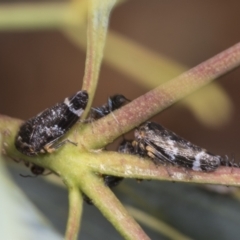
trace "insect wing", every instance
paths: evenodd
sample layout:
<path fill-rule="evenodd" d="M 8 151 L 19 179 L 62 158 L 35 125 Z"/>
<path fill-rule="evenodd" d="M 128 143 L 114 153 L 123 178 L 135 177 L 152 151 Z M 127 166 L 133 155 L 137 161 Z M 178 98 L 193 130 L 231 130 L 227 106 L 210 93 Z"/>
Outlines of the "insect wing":
<path fill-rule="evenodd" d="M 76 93 L 76 94 L 69 98 L 66 98 L 63 104 L 64 104 L 67 106 L 63 108 L 65 109 L 61 115 L 61 117 L 58 123 L 58 126 L 63 129 L 68 130 L 76 123 L 81 116 L 85 109 L 88 101 L 88 95 L 86 91 L 80 91 Z"/>
<path fill-rule="evenodd" d="M 15 145 L 18 150 L 24 154 L 31 156 L 37 155 L 37 153 L 46 151 L 45 145 L 51 146 L 55 142 L 62 136 L 77 122 L 84 110 L 87 104 L 88 99 L 88 95 L 86 91 L 79 91 L 74 95 L 70 98 L 66 98 L 63 103 L 59 103 L 52 107 L 47 109 L 39 114 L 35 117 L 29 120 L 21 126 L 18 134 L 15 141 Z"/>
<path fill-rule="evenodd" d="M 191 168 L 196 171 L 212 171 L 216 169 L 220 164 L 221 157 L 207 152 L 203 149 L 182 138 L 169 130 L 155 123 L 149 122 L 139 127 L 139 131 L 143 137 L 142 141 L 144 141 L 145 146 L 148 156 L 156 162 L 159 160 L 159 162 L 167 162 L 189 168 Z"/>
<path fill-rule="evenodd" d="M 64 102 L 56 105 L 48 110 L 45 114 L 47 116 L 45 117 L 49 119 L 47 126 L 49 124 L 48 128 L 49 132 L 45 132 L 46 142 L 46 148 L 50 147 L 63 135 L 78 121 L 82 114 L 87 104 L 88 98 L 88 94 L 84 91 L 80 91 L 76 93 L 76 94 L 69 98 L 66 98 Z"/>

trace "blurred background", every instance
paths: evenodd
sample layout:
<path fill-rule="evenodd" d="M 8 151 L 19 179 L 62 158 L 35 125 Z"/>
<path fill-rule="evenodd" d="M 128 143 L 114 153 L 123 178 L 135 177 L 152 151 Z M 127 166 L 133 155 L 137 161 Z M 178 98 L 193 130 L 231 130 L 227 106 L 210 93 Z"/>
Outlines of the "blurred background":
<path fill-rule="evenodd" d="M 117 39 L 108 41 L 106 46 L 107 58 L 102 65 L 99 84 L 94 101 L 94 106 L 102 105 L 113 94 L 120 93 L 132 100 L 162 82 L 161 69 L 157 69 L 159 82 L 153 83 L 151 72 L 151 61 L 165 59 L 169 74 L 163 77 L 165 81 L 179 74 L 178 73 L 196 65 L 239 42 L 240 36 L 239 26 L 240 18 L 239 11 L 240 3 L 236 0 L 228 1 L 221 0 L 199 1 L 183 0 L 179 1 L 167 0 L 125 0 L 112 11 L 110 23 L 110 33 Z M 49 27 L 24 30 L 16 29 L 3 29 L 0 22 L 0 113 L 16 118 L 27 119 L 82 88 L 86 52 L 63 31 Z M 234 193 L 223 195 L 207 191 L 188 184 L 170 183 L 153 181 L 138 183 L 134 180 L 126 180 L 114 190 L 124 204 L 131 205 L 167 224 L 191 239 L 236 239 L 240 234 L 238 213 L 240 209 L 238 190 Z M 239 126 L 240 112 L 239 107 L 240 69 L 236 69 L 217 80 L 210 90 L 205 89 L 199 94 L 178 103 L 156 116 L 154 120 L 194 143 L 205 148 L 214 153 L 222 155 L 227 154 L 240 160 L 239 141 L 240 131 Z M 18 168 L 22 165 L 8 160 L 8 165 L 13 178 L 18 185 L 60 234 L 64 234 L 68 210 L 67 191 L 55 183 L 49 183 L 47 177 L 21 178 L 18 173 L 28 173 L 28 169 Z M 103 239 L 107 236 L 112 239 L 122 239 L 114 229 L 95 207 L 85 204 L 80 239 Z M 137 52 L 130 52 L 125 45 L 126 54 L 132 53 L 131 59 L 127 54 L 124 60 L 124 50 L 120 60 L 129 64 L 129 70 L 116 63 L 119 52 L 118 41 L 123 41 Z M 152 239 L 174 239 L 161 231 L 142 224 Z M 141 72 L 149 72 L 148 76 L 140 78 L 132 69 Z M 0 1 L 3 10 L 7 5 L 5 1 Z M 51 1 L 55 4 L 67 3 L 63 1 Z M 110 149 L 117 149 L 115 144 Z M 29 4 L 34 1 L 24 1 Z M 45 239 L 43 235 L 38 238 Z M 164 66 L 159 63 L 164 70 Z"/>

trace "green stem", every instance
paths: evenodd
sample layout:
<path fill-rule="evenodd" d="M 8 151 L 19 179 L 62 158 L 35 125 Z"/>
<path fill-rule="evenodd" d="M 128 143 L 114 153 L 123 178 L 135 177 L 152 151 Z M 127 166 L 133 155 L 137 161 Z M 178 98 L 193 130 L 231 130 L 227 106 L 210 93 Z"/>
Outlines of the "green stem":
<path fill-rule="evenodd" d="M 109 18 L 110 13 L 116 1 L 117 0 L 101 0 L 103 1 L 95 0 L 89 0 L 88 10 L 88 14 L 87 39 L 87 53 L 85 66 L 85 70 L 82 89 L 86 90 L 89 94 L 88 105 L 83 117 L 87 114 L 88 110 L 92 104 L 92 103 L 94 97 L 98 82 L 99 73 L 103 56 L 103 54 L 108 26 Z"/>
<path fill-rule="evenodd" d="M 44 167 L 48 168 L 57 173 L 65 179 L 76 179 L 73 181 L 78 181 L 79 178 L 85 178 L 86 172 L 92 172 L 111 175 L 143 179 L 153 179 L 169 181 L 176 181 L 196 183 L 204 183 L 219 184 L 235 186 L 240 186 L 240 168 L 222 167 L 219 168 L 215 171 L 210 173 L 186 171 L 184 169 L 171 166 L 167 167 L 161 166 L 156 167 L 151 161 L 129 155 L 106 151 L 93 153 L 95 152 L 83 152 L 84 147 L 81 149 L 70 144 L 63 147 L 53 154 L 40 155 L 39 157 L 28 157 L 18 152 L 14 146 L 14 138 L 20 124 L 19 120 L 14 119 L 0 115 L 0 132 L 2 133 L 3 141 L 3 151 L 10 157 L 17 159 L 23 159 Z M 87 138 L 89 136 L 81 135 L 83 139 Z"/>
<path fill-rule="evenodd" d="M 0 11 L 0 30 L 8 31 L 25 30 L 52 29 L 52 28 L 57 29 L 62 29 L 68 26 L 73 26 L 73 22 L 71 21 L 70 14 L 72 10 L 71 4 L 67 3 L 41 3 L 27 4 L 22 3 L 20 4 L 4 4 L 6 5 L 1 4 Z"/>
<path fill-rule="evenodd" d="M 125 154 L 120 154 L 115 152 L 111 152 L 105 151 L 106 152 L 98 153 L 84 154 L 80 157 L 85 160 L 88 166 L 92 172 L 97 173 L 108 175 L 121 176 L 126 178 L 143 179 L 151 179 L 169 181 L 173 181 L 193 183 L 216 184 L 226 185 L 233 186 L 240 186 L 240 168 L 224 167 L 220 167 L 216 170 L 212 172 L 201 172 L 193 171 L 189 169 L 187 170 L 184 168 L 172 166 L 170 165 L 166 166 L 160 165 L 156 166 L 152 161 L 134 156 Z M 80 159 L 75 159 L 76 163 L 80 161 Z"/>
<path fill-rule="evenodd" d="M 135 220 L 129 214 L 110 189 L 104 185 L 98 178 L 94 177 L 90 174 L 86 174 L 84 181 L 88 182 L 83 186 L 81 182 L 80 183 L 84 192 L 92 199 L 94 199 L 93 203 L 102 213 L 113 225 L 125 239 L 133 240 L 137 239 L 146 240 L 150 239 L 145 233 Z"/>
<path fill-rule="evenodd" d="M 78 188 L 79 187 L 69 188 L 69 214 L 68 219 L 66 232 L 65 237 L 66 240 L 76 240 L 78 236 L 79 229 L 81 216 L 82 212 L 82 206 L 83 206 L 81 194 Z"/>

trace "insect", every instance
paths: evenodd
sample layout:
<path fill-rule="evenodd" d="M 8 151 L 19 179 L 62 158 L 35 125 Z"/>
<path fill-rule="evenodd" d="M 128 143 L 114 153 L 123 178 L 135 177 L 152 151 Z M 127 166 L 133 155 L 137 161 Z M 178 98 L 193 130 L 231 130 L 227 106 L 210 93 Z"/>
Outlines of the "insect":
<path fill-rule="evenodd" d="M 168 163 L 189 168 L 195 171 L 213 171 L 221 165 L 222 157 L 218 155 L 215 155 L 200 147 L 195 145 L 179 136 L 169 130 L 158 124 L 153 122 L 146 122 L 138 127 L 135 131 L 135 140 L 133 141 L 133 145 L 136 153 L 149 157 L 153 162 L 157 164 L 162 163 Z"/>
<path fill-rule="evenodd" d="M 34 156 L 40 153 L 50 153 L 60 147 L 67 142 L 72 142 L 67 139 L 60 142 L 57 142 L 79 119 L 84 111 L 88 101 L 88 93 L 85 91 L 80 91 L 70 97 L 65 99 L 63 103 L 58 103 L 52 107 L 45 110 L 34 117 L 25 122 L 20 128 L 15 140 L 15 146 L 17 150 L 26 155 L 30 156 Z"/>
<path fill-rule="evenodd" d="M 107 103 L 99 107 L 93 108 L 91 108 L 90 115 L 89 119 L 92 120 L 97 120 L 109 114 L 115 110 L 119 109 L 121 107 L 125 104 L 130 101 L 124 96 L 120 94 L 116 94 L 116 95 L 109 97 Z"/>

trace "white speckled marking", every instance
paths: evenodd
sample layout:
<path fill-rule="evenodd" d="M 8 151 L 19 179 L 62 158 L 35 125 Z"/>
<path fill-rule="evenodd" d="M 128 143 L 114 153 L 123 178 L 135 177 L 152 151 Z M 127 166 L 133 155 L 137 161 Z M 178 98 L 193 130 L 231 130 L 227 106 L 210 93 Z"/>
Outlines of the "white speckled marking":
<path fill-rule="evenodd" d="M 68 107 L 70 111 L 79 117 L 81 116 L 84 110 L 81 108 L 77 110 L 72 107 L 72 103 L 70 102 L 68 98 L 65 98 L 64 102 Z"/>
<path fill-rule="evenodd" d="M 201 166 L 201 161 L 202 157 L 206 154 L 204 151 L 202 151 L 195 156 L 195 162 L 194 160 L 192 169 L 195 171 L 201 171 L 202 170 L 200 166 Z"/>
<path fill-rule="evenodd" d="M 79 117 L 81 116 L 84 110 L 81 108 L 77 110 L 76 110 L 70 106 L 69 109 L 69 110 Z"/>
<path fill-rule="evenodd" d="M 67 98 L 65 98 L 64 102 L 68 107 L 70 104 L 69 99 Z"/>

